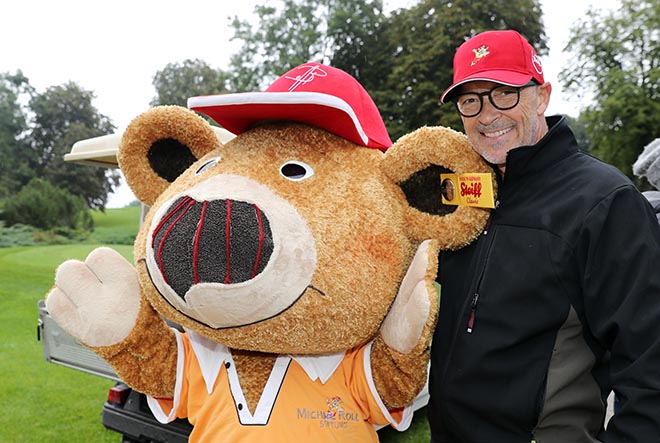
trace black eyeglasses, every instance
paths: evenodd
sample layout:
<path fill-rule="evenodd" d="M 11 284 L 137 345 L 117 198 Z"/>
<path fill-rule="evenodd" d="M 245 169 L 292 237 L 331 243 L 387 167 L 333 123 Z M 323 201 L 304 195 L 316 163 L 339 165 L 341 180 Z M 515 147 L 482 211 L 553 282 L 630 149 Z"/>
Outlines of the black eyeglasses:
<path fill-rule="evenodd" d="M 504 85 L 495 87 L 488 91 L 480 93 L 472 92 L 459 94 L 456 98 L 455 102 L 458 112 L 464 117 L 473 117 L 479 114 L 483 107 L 483 97 L 487 96 L 494 107 L 499 110 L 508 110 L 513 108 L 518 105 L 520 98 L 520 91 L 525 88 L 539 85 L 533 81 L 522 86 L 518 87 Z"/>

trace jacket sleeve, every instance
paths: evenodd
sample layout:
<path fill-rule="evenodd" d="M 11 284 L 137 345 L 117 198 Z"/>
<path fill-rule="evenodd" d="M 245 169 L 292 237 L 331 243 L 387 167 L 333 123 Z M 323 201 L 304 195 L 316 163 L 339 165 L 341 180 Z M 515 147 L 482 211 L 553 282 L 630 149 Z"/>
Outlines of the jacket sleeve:
<path fill-rule="evenodd" d="M 608 378 L 612 388 L 620 400 L 620 409 L 599 438 L 604 442 L 645 442 L 657 440 L 660 433 L 660 228 L 649 204 L 631 184 L 617 188 L 590 211 L 582 228 L 581 240 L 577 247 L 577 258 L 581 265 L 584 300 L 584 315 L 594 340 L 605 356 L 609 353 L 609 365 L 601 377 Z"/>

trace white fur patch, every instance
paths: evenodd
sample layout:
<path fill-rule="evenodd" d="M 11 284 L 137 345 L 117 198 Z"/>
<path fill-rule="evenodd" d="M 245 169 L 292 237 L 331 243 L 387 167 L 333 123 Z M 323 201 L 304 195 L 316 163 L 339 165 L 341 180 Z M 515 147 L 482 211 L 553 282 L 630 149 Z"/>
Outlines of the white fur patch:
<path fill-rule="evenodd" d="M 147 265 L 154 283 L 161 293 L 177 310 L 214 328 L 226 328 L 250 324 L 275 316 L 292 305 L 306 289 L 316 268 L 317 260 L 314 238 L 305 221 L 293 206 L 266 186 L 249 178 L 235 175 L 218 175 L 198 184 L 184 193 L 177 195 L 161 206 L 155 216 L 149 231 L 147 249 Z M 210 283 L 200 283 L 190 288 L 183 299 L 164 281 L 153 253 L 152 234 L 174 201 L 186 194 L 198 201 L 229 199 L 255 204 L 262 210 L 268 219 L 273 237 L 274 249 L 268 263 L 260 274 L 250 280 L 234 284 Z"/>
<path fill-rule="evenodd" d="M 397 296 L 381 328 L 381 334 L 386 344 L 400 353 L 409 353 L 418 342 L 424 327 L 427 322 L 431 306 L 425 278 L 428 265 L 428 251 L 429 241 L 424 241 L 418 248 L 399 289 Z"/>
<path fill-rule="evenodd" d="M 117 252 L 107 247 L 102 247 L 91 252 L 85 262 L 70 259 L 61 264 L 57 270 L 55 280 L 56 287 L 46 297 L 46 307 L 52 317 L 63 329 L 83 343 L 90 346 L 106 346 L 113 345 L 126 338 L 134 326 L 138 315 L 140 299 L 140 289 L 137 274 L 133 266 Z"/>

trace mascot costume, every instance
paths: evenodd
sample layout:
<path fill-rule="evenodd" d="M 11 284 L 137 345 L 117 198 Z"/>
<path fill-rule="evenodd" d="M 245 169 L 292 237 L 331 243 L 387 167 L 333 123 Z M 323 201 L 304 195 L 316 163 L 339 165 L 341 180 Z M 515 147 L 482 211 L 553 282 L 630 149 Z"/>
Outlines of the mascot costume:
<path fill-rule="evenodd" d="M 443 205 L 440 173 L 491 172 L 461 134 L 445 128 L 421 128 L 392 144 L 375 104 L 355 78 L 338 69 L 310 62 L 290 70 L 265 91 L 190 98 L 187 109 L 173 106 L 156 107 L 135 118 L 123 134 L 117 159 L 130 187 L 142 202 L 150 207 L 134 244 L 134 267 L 110 247 L 94 249 L 84 262 L 69 260 L 60 265 L 46 303 L 48 311 L 62 327 L 112 365 L 126 384 L 148 395 L 153 414 L 163 423 L 185 416 L 194 426 L 190 442 L 377 441 L 376 426 L 389 425 L 406 430 L 412 415 L 411 404 L 426 382 L 430 342 L 437 315 L 438 297 L 435 282 L 439 249 L 463 247 L 480 234 L 488 216 L 488 209 Z M 206 115 L 238 136 L 223 145 L 210 125 L 193 110 Z M 181 325 L 184 332 L 169 327 L 164 318 Z"/>

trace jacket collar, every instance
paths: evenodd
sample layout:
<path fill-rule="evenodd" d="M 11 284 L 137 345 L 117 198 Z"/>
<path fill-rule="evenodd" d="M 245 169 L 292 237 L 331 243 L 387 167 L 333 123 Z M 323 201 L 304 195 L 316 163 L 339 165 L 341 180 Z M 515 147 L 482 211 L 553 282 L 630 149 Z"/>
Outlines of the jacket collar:
<path fill-rule="evenodd" d="M 528 174 L 532 174 L 546 169 L 551 165 L 574 153 L 578 152 L 579 149 L 574 135 L 569 127 L 565 116 L 552 116 L 546 118 L 549 130 L 547 134 L 534 145 L 523 146 L 510 150 L 507 156 L 506 171 L 506 181 L 510 181 Z"/>

